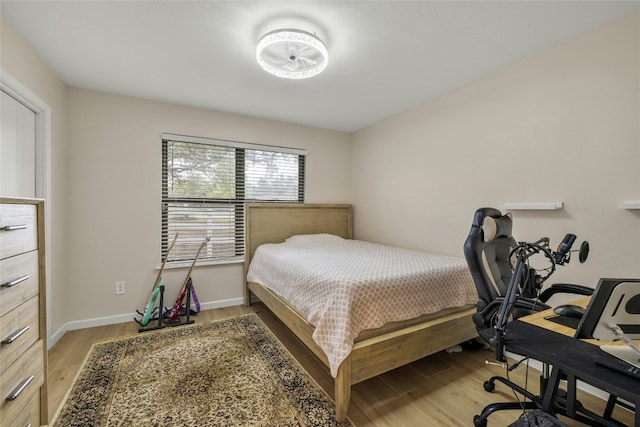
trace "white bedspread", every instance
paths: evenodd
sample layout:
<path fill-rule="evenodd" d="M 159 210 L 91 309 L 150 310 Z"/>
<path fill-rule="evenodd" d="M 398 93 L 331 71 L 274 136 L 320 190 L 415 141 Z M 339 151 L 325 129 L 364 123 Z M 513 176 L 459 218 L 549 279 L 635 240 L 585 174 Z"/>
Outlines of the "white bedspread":
<path fill-rule="evenodd" d="M 262 245 L 256 250 L 248 271 L 247 281 L 258 283 L 270 289 L 298 310 L 316 328 L 312 338 L 328 356 L 331 374 L 335 377 L 339 366 L 351 351 L 356 336 L 363 330 L 380 327 L 389 322 L 409 319 L 452 307 L 458 307 L 477 303 L 477 293 L 465 260 L 461 258 L 439 255 L 355 240 L 350 240 L 327 234 L 293 236 L 283 243 Z"/>

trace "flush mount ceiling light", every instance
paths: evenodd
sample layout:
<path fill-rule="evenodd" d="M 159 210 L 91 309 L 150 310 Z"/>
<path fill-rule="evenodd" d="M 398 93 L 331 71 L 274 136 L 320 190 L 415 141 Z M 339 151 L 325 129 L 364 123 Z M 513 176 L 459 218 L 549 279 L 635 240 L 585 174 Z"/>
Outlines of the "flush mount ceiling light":
<path fill-rule="evenodd" d="M 282 78 L 301 79 L 312 77 L 323 71 L 328 64 L 328 52 L 323 42 L 314 34 L 299 30 L 289 29 L 283 29 L 267 33 L 260 40 L 256 49 L 256 59 L 260 66 L 269 73 Z"/>

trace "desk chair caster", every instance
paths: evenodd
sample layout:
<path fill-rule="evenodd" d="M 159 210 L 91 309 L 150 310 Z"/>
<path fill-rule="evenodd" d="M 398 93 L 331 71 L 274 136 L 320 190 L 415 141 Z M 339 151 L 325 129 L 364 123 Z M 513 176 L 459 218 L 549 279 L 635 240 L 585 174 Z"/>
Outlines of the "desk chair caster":
<path fill-rule="evenodd" d="M 474 424 L 475 427 L 486 427 L 487 425 L 487 421 L 486 419 L 482 419 L 480 415 L 475 415 L 473 420 Z"/>

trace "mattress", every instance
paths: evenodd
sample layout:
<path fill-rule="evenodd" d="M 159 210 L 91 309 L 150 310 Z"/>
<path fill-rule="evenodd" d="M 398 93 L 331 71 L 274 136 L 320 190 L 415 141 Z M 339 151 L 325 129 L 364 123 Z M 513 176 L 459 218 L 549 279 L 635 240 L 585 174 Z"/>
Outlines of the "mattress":
<path fill-rule="evenodd" d="M 477 302 L 477 293 L 464 258 L 429 253 L 357 240 L 351 240 L 328 234 L 295 235 L 282 243 L 261 245 L 256 249 L 247 273 L 247 281 L 258 283 L 274 292 L 306 318 L 315 328 L 313 339 L 326 354 L 332 376 L 336 376 L 338 368 L 351 351 L 355 339 L 362 331 L 379 328 L 391 322 L 403 321 L 450 308 L 467 306 Z"/>

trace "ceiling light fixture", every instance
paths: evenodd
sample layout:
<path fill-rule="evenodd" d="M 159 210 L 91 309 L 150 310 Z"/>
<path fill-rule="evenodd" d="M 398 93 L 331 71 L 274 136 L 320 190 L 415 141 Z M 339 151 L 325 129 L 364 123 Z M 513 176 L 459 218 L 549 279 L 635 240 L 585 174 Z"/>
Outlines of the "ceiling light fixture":
<path fill-rule="evenodd" d="M 256 60 L 264 70 L 278 77 L 292 79 L 302 79 L 312 77 L 322 72 L 328 64 L 328 52 L 322 40 L 315 35 L 304 31 L 291 29 L 282 29 L 267 33 L 260 40 L 256 49 Z"/>

